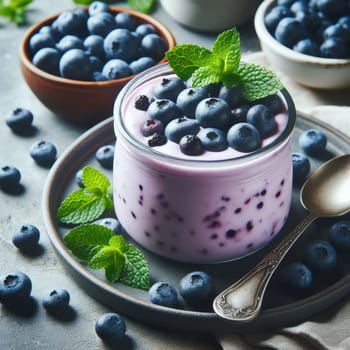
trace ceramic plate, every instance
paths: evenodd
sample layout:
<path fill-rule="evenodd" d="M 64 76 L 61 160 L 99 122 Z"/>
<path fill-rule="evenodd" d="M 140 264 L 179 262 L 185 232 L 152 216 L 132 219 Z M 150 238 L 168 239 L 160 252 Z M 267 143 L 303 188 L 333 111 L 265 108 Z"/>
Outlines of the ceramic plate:
<path fill-rule="evenodd" d="M 266 292 L 262 311 L 256 319 L 246 323 L 232 322 L 222 319 L 210 310 L 190 310 L 183 302 L 178 309 L 151 304 L 148 300 L 147 292 L 122 285 L 118 283 L 112 284 L 106 281 L 103 271 L 92 271 L 73 256 L 63 243 L 63 237 L 68 228 L 60 226 L 56 219 L 57 210 L 64 197 L 77 187 L 75 176 L 79 169 L 86 165 L 94 166 L 112 179 L 112 171 L 101 168 L 95 158 L 95 151 L 102 145 L 115 143 L 113 119 L 109 118 L 89 130 L 76 140 L 71 146 L 56 162 L 51 170 L 46 183 L 43 196 L 43 211 L 46 228 L 51 242 L 58 257 L 64 266 L 81 288 L 82 293 L 88 293 L 114 310 L 142 322 L 171 329 L 214 333 L 225 332 L 237 333 L 263 330 L 270 328 L 289 326 L 307 319 L 338 301 L 350 291 L 350 261 L 341 256 L 336 271 L 327 276 L 316 276 L 313 286 L 308 294 L 298 295 L 289 293 L 278 284 L 278 279 L 273 277 Z M 196 265 L 177 263 L 144 251 L 149 262 L 152 281 L 168 281 L 177 287 L 180 280 L 186 273 L 196 270 L 204 270 L 213 276 L 218 292 L 226 287 L 246 272 L 293 227 L 307 214 L 299 203 L 299 189 L 295 186 L 293 196 L 293 203 L 289 218 L 282 232 L 267 246 L 257 253 L 237 261 L 212 265 Z M 294 151 L 299 152 L 297 139 L 301 132 L 310 128 L 316 128 L 323 131 L 328 138 L 327 153 L 324 159 L 310 158 L 312 171 L 325 160 L 334 156 L 350 152 L 350 140 L 342 134 L 326 125 L 307 116 L 299 114 L 293 143 Z M 301 259 L 302 249 L 309 240 L 326 236 L 330 226 L 336 219 L 320 219 L 308 229 L 288 254 L 282 264 Z M 108 217 L 114 213 L 107 213 Z"/>

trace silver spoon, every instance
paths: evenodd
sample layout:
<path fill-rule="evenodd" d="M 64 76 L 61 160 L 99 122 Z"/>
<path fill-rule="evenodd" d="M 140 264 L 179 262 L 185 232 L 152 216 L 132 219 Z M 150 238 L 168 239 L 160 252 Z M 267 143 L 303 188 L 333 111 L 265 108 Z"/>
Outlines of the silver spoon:
<path fill-rule="evenodd" d="M 248 321 L 255 318 L 258 314 L 261 308 L 264 293 L 272 275 L 286 254 L 308 226 L 315 220 L 320 217 L 330 217 L 342 215 L 350 211 L 350 154 L 336 157 L 326 162 L 316 170 L 313 173 L 306 181 L 301 189 L 300 196 L 301 203 L 309 212 L 302 222 L 295 227 L 290 233 L 251 270 L 239 280 L 223 291 L 214 299 L 213 306 L 215 313 L 226 319 L 236 321 Z"/>

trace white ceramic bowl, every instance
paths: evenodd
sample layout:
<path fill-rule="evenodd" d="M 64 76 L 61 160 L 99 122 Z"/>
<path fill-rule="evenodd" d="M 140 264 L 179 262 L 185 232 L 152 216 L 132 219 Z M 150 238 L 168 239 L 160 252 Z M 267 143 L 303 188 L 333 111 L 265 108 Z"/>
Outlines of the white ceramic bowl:
<path fill-rule="evenodd" d="M 254 22 L 256 33 L 260 41 L 262 49 L 271 65 L 272 69 L 277 73 L 279 71 L 299 83 L 308 87 L 324 89 L 339 89 L 350 88 L 350 59 L 334 59 L 315 57 L 296 52 L 281 44 L 269 33 L 264 23 L 264 19 L 269 10 L 275 5 L 276 0 L 264 0 L 258 8 L 255 15 Z"/>
<path fill-rule="evenodd" d="M 165 11 L 175 20 L 183 25 L 195 30 L 211 32 L 218 32 L 241 24 L 253 18 L 256 10 L 261 0 L 160 0 L 160 2 Z"/>

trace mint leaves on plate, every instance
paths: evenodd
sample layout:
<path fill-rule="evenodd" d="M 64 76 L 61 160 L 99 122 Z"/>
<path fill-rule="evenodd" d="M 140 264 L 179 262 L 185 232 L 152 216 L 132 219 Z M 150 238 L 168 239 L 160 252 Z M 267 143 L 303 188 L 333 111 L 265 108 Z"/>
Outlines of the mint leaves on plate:
<path fill-rule="evenodd" d="M 220 33 L 214 43 L 211 51 L 203 47 L 192 44 L 187 44 L 177 45 L 166 53 L 169 64 L 175 73 L 180 79 L 185 80 L 192 78 L 192 87 L 199 87 L 211 84 L 220 83 L 228 87 L 241 86 L 244 97 L 249 101 L 256 100 L 275 93 L 283 88 L 282 84 L 273 72 L 263 67 L 258 65 L 241 62 L 240 39 L 238 31 L 233 28 Z"/>
<path fill-rule="evenodd" d="M 93 270 L 104 269 L 107 280 L 113 283 L 118 281 L 132 287 L 148 290 L 150 282 L 148 264 L 141 250 L 131 244 L 129 244 L 121 234 L 116 234 L 111 230 L 101 225 L 89 223 L 101 217 L 105 210 L 113 207 L 112 194 L 112 187 L 108 178 L 96 169 L 87 165 L 82 170 L 82 183 L 84 187 L 71 192 L 63 201 L 58 209 L 57 214 L 59 221 L 64 223 L 81 225 L 70 230 L 64 237 L 64 242 L 71 251 L 74 256 L 83 261 L 87 262 L 88 266 Z"/>

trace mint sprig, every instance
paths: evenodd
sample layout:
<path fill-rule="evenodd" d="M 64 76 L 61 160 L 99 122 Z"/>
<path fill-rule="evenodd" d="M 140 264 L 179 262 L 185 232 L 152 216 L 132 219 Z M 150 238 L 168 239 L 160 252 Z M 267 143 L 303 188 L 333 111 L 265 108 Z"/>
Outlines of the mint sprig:
<path fill-rule="evenodd" d="M 177 45 L 166 53 L 169 64 L 175 73 L 180 79 L 185 80 L 192 78 L 192 87 L 199 87 L 211 84 L 220 83 L 228 87 L 233 87 L 240 86 L 244 97 L 249 101 L 256 100 L 274 94 L 284 87 L 276 75 L 271 71 L 261 66 L 241 62 L 240 41 L 239 33 L 234 27 L 219 34 L 213 45 L 212 50 L 193 44 L 187 44 Z"/>
<path fill-rule="evenodd" d="M 112 188 L 109 179 L 103 174 L 93 167 L 87 166 L 82 169 L 82 182 L 84 187 L 76 190 L 69 194 L 63 201 L 57 211 L 57 216 L 60 222 L 68 224 L 84 224 L 96 220 L 104 213 L 106 209 L 110 209 L 113 207 L 112 194 Z"/>
<path fill-rule="evenodd" d="M 27 7 L 34 1 L 32 0 L 0 0 L 0 16 L 6 18 L 10 21 L 13 22 L 19 26 L 23 25 L 26 23 L 26 19 Z"/>
<path fill-rule="evenodd" d="M 78 259 L 86 261 L 89 267 L 94 270 L 105 269 L 105 273 L 106 279 L 112 283 L 119 281 L 131 287 L 147 290 L 150 284 L 149 269 L 148 264 L 142 252 L 136 247 L 126 242 L 122 235 L 117 235 L 111 230 L 101 225 L 95 224 L 86 224 L 74 228 L 67 233 L 64 237 L 65 244 Z"/>

